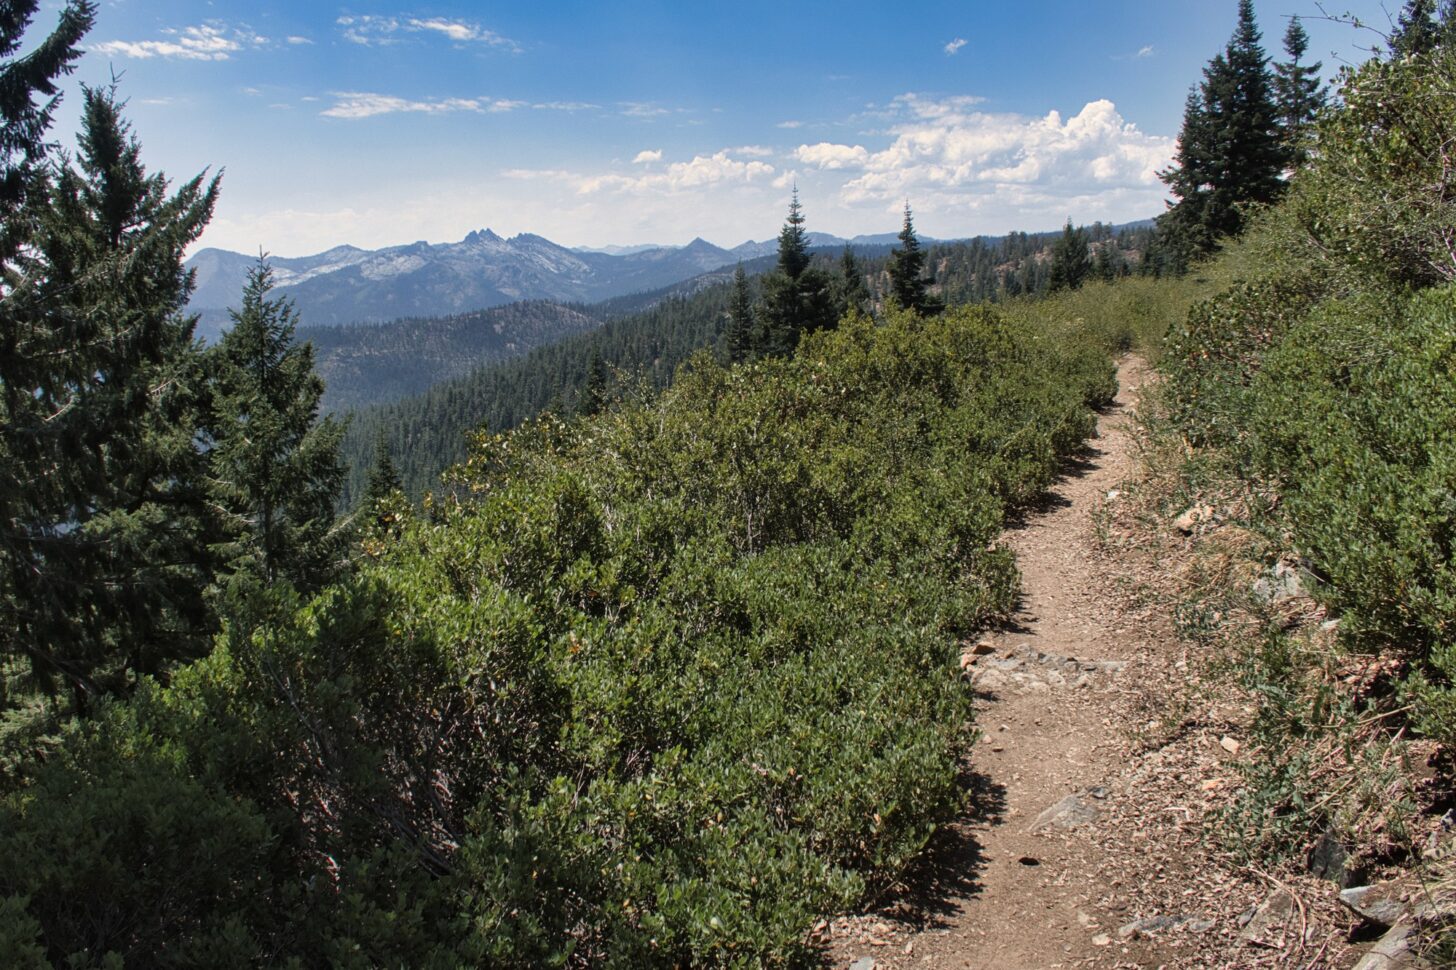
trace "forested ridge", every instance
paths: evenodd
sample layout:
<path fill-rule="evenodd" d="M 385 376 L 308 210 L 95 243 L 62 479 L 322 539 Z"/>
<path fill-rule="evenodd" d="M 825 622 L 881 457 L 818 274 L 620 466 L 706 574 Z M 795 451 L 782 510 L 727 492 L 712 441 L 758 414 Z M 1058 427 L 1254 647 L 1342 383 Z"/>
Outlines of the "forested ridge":
<path fill-rule="evenodd" d="M 362 495 L 381 438 L 395 463 L 407 493 L 417 497 L 440 486 L 439 474 L 465 456 L 467 433 L 478 430 L 505 431 L 546 410 L 567 414 L 576 408 L 582 389 L 595 377 L 634 392 L 662 390 L 689 356 L 706 349 L 725 357 L 734 284 L 732 271 L 723 271 L 656 292 L 562 311 L 563 319 L 587 332 L 551 341 L 516 358 L 452 376 L 449 370 L 476 359 L 479 322 L 498 322 L 503 340 L 519 320 L 552 319 L 551 305 L 525 304 L 458 318 L 402 321 L 378 328 L 301 329 L 299 337 L 316 343 L 325 376 L 348 382 L 349 392 L 324 395 L 326 405 L 373 401 L 415 375 L 439 375 L 423 394 L 353 413 L 343 447 L 350 474 L 343 492 L 346 506 Z M 1084 249 L 1062 259 L 1082 268 L 1080 279 L 1113 281 L 1141 271 L 1152 237 L 1151 226 L 1113 227 L 1099 224 L 1062 233 L 1020 234 L 925 246 L 923 263 L 929 290 L 951 304 L 1002 301 L 1045 294 L 1053 285 L 1055 254 L 1069 232 Z M 889 253 L 853 251 L 853 273 L 862 279 L 864 308 L 884 305 L 890 286 Z M 814 266 L 836 281 L 840 313 L 847 299 L 843 252 L 807 248 Z M 775 268 L 774 257 L 744 264 L 750 303 L 760 300 L 761 276 Z M 579 313 L 608 321 L 593 331 Z M 495 338 L 485 333 L 486 346 L 495 346 Z M 514 338 L 519 349 L 531 338 Z"/>
<path fill-rule="evenodd" d="M 506 359 L 598 327 L 602 321 L 590 308 L 535 301 L 527 301 L 465 314 L 425 319 L 405 318 L 388 323 L 299 328 L 296 340 L 313 345 L 319 373 L 326 383 L 322 406 L 326 411 L 339 412 L 419 394 L 437 383 L 492 362 Z"/>
<path fill-rule="evenodd" d="M 205 173 L 175 184 L 146 168 L 118 86 L 82 90 L 77 151 L 52 146 L 55 99 L 97 15 L 90 0 L 42 14 L 39 0 L 17 0 L 0 20 L 0 954 L 14 967 L 809 966 L 824 958 L 816 926 L 913 883 L 935 834 L 990 803 L 972 798 L 966 773 L 977 703 L 961 652 L 1015 610 L 1020 579 L 1003 529 L 1041 504 L 1117 392 L 1114 357 L 1135 349 L 1156 362 L 1162 381 L 1142 408 L 1144 476 L 1123 499 L 1189 568 L 1161 579 L 1186 663 L 1232 692 L 1253 745 L 1231 744 L 1209 839 L 1223 864 L 1262 874 L 1303 867 L 1314 846 L 1337 845 L 1351 874 L 1424 889 L 1398 918 L 1436 961 L 1450 960 L 1456 671 L 1452 480 L 1456 480 L 1456 184 L 1456 5 L 1410 0 L 1378 53 L 1324 93 L 1297 19 L 1272 64 L 1248 0 L 1187 101 L 1177 159 L 1163 175 L 1174 201 L 1156 223 L 922 247 L 907 202 L 898 243 L 883 255 L 812 252 L 796 191 L 771 260 L 683 290 L 583 309 L 527 305 L 449 319 L 308 334 L 260 259 L 216 345 L 197 342 L 182 257 L 210 220 L 222 185 Z M 345 423 L 328 414 L 321 364 L 375 374 L 418 340 L 420 365 L 395 374 L 402 388 L 460 352 L 516 355 Z"/>

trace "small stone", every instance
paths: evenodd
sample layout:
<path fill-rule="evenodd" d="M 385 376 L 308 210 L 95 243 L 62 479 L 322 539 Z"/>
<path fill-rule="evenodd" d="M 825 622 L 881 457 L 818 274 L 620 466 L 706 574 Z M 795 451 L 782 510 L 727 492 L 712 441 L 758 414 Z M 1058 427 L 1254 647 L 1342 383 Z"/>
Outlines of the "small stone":
<path fill-rule="evenodd" d="M 1188 509 L 1175 518 L 1173 525 L 1177 530 L 1186 534 L 1192 534 L 1198 525 L 1212 520 L 1214 512 L 1213 507 L 1206 505 L 1200 505 Z"/>
<path fill-rule="evenodd" d="M 1347 886 L 1351 874 L 1347 872 L 1348 853 L 1344 845 L 1330 833 L 1326 831 L 1316 843 L 1310 853 L 1307 868 L 1312 875 L 1330 880 L 1341 886 Z"/>
<path fill-rule="evenodd" d="M 1219 743 L 1221 748 L 1231 755 L 1237 755 L 1240 749 L 1240 743 L 1235 739 L 1229 736 L 1224 736 Z"/>
<path fill-rule="evenodd" d="M 1103 947 L 1109 946 L 1112 942 L 1111 937 L 1105 933 L 1094 935 L 1091 941 L 1094 946 Z"/>
<path fill-rule="evenodd" d="M 1259 601 L 1276 605 L 1307 594 L 1304 583 L 1299 569 L 1279 562 L 1267 573 L 1252 584 L 1252 592 Z"/>
<path fill-rule="evenodd" d="M 1400 970 L 1409 966 L 1409 953 L 1415 928 L 1411 922 L 1403 919 L 1389 929 L 1386 933 L 1355 966 L 1352 970 Z"/>
<path fill-rule="evenodd" d="M 981 640 L 972 647 L 970 652 L 975 656 L 983 656 L 991 654 L 995 652 L 995 646 L 989 640 Z"/>
<path fill-rule="evenodd" d="M 1281 890 L 1271 894 L 1252 912 L 1239 936 L 1244 942 L 1269 944 L 1273 942 L 1276 927 L 1282 926 L 1292 915 L 1294 908 L 1294 900 L 1290 894 Z"/>
<path fill-rule="evenodd" d="M 1029 831 L 1035 832 L 1041 829 L 1054 826 L 1058 828 L 1069 829 L 1094 821 L 1100 813 L 1096 807 L 1087 803 L 1080 794 L 1069 795 L 1040 813 L 1030 826 Z"/>
<path fill-rule="evenodd" d="M 914 952 L 915 944 L 913 940 L 906 942 L 902 952 L 907 956 L 911 956 Z"/>
<path fill-rule="evenodd" d="M 1001 690 L 1005 688 L 1009 682 L 1006 674 L 994 669 L 987 669 L 978 672 L 973 680 L 973 684 L 978 688 L 989 691 Z"/>
<path fill-rule="evenodd" d="M 876 970 L 877 964 L 874 958 L 866 956 L 856 960 L 849 965 L 849 970 Z"/>
<path fill-rule="evenodd" d="M 1339 899 L 1342 904 L 1361 917 L 1383 927 L 1391 927 L 1407 912 L 1408 906 L 1401 896 L 1400 886 L 1387 884 L 1380 886 L 1365 886 L 1346 889 L 1340 892 Z"/>
<path fill-rule="evenodd" d="M 1122 494 L 1120 490 L 1116 489 L 1112 489 L 1107 492 L 1106 496 L 1108 501 L 1116 501 Z"/>
<path fill-rule="evenodd" d="M 1163 915 L 1143 918 L 1125 925 L 1118 930 L 1118 938 L 1125 940 L 1140 936 L 1147 936 L 1160 932 L 1184 929 L 1197 933 L 1205 932 L 1213 926 L 1213 921 L 1185 915 L 1181 916 Z"/>

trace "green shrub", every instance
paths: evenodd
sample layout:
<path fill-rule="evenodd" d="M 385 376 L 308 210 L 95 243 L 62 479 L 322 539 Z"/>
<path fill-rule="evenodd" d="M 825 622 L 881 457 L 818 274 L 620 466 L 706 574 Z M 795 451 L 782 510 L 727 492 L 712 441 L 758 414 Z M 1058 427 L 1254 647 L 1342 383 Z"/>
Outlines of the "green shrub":
<path fill-rule="evenodd" d="M 293 959 L 301 966 L 787 966 L 809 960 L 811 924 L 897 878 L 962 802 L 959 774 L 971 731 L 972 693 L 959 676 L 957 639 L 1013 608 L 1017 576 L 1010 553 L 995 546 L 1007 512 L 1034 499 L 1094 427 L 1088 407 L 1111 397 L 1111 364 L 1095 343 L 1054 343 L 987 310 L 958 310 L 931 321 L 900 313 L 879 326 L 861 318 L 805 339 L 796 358 L 727 370 L 699 357 L 659 401 L 626 403 L 585 422 L 544 418 L 509 436 L 483 439 L 455 477 L 461 495 L 394 529 L 351 578 L 306 601 L 281 591 L 246 599 L 209 658 L 114 710 L 0 805 L 7 831 L 0 838 L 0 935 L 88 966 L 116 953 L 129 966 L 165 965 L 224 951 L 237 966 Z"/>

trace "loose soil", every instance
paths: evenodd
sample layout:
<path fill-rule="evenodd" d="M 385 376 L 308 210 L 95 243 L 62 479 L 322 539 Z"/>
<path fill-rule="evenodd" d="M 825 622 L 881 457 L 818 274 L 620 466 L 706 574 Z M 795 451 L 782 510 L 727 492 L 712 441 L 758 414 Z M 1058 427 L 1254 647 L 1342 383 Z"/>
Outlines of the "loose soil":
<path fill-rule="evenodd" d="M 1137 469 L 1130 410 L 1150 371 L 1139 359 L 1122 362 L 1118 401 L 1101 416 L 1092 446 L 1068 466 L 1042 507 L 1009 529 L 1003 540 L 1016 551 L 1023 579 L 1023 600 L 1010 625 L 967 647 L 963 663 L 979 696 L 978 739 L 966 766 L 971 805 L 962 820 L 940 832 L 925 864 L 870 910 L 820 924 L 829 964 L 858 970 L 919 967 L 1024 970 L 1081 967 L 1349 967 L 1355 960 L 1349 921 L 1333 903 L 1332 884 L 1263 874 L 1220 857 L 1207 834 L 1208 816 L 1238 783 L 1231 764 L 1250 710 L 1203 692 L 1198 667 L 1174 634 L 1167 604 L 1138 593 L 1156 581 L 1160 551 L 1107 534 L 1120 487 Z M 1240 937 L 1254 907 L 1284 889 L 1295 903 L 1249 941 Z"/>

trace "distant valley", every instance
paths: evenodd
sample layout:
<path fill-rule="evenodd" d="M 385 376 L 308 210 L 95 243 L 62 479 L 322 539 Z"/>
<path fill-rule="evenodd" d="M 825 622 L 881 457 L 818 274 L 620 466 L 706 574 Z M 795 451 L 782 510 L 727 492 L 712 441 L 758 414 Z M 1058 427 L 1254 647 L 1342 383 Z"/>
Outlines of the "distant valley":
<path fill-rule="evenodd" d="M 571 249 L 530 233 L 504 238 L 487 229 L 471 233 L 458 243 L 439 244 L 421 242 L 371 251 L 343 245 L 312 256 L 270 259 L 278 294 L 291 297 L 305 326 L 345 325 L 410 318 L 447 316 L 530 300 L 589 303 L 667 287 L 720 268 L 774 254 L 777 241 L 748 242 L 728 250 L 699 239 L 680 247 L 610 247 L 606 250 Z M 212 340 L 228 325 L 227 308 L 237 305 L 248 270 L 258 257 L 212 248 L 199 251 L 185 263 L 195 273 L 196 287 L 188 307 L 202 317 L 198 334 Z M 811 246 L 882 246 L 895 242 L 893 234 L 846 239 L 822 233 L 810 233 Z"/>

